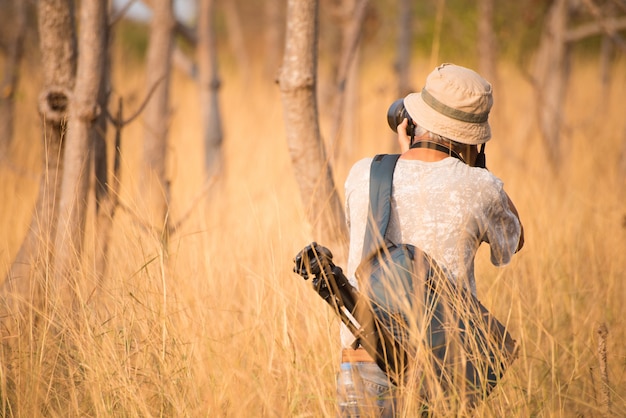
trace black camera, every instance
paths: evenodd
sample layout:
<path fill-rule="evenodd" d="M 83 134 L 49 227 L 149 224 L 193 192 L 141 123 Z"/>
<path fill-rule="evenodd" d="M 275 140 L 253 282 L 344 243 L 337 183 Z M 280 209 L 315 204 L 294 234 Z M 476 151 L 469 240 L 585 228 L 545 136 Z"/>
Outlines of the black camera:
<path fill-rule="evenodd" d="M 387 120 L 390 127 L 394 132 L 397 132 L 397 126 L 406 118 L 408 121 L 406 132 L 409 137 L 414 137 L 415 133 L 415 128 L 416 126 L 406 109 L 403 102 L 404 99 L 398 99 L 391 104 L 387 112 Z"/>

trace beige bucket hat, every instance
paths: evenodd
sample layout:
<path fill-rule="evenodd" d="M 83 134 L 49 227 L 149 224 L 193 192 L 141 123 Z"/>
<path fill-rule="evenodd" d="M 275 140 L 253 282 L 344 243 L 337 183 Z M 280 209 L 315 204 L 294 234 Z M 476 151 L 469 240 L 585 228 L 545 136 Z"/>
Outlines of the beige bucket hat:
<path fill-rule="evenodd" d="M 474 71 L 460 66 L 446 63 L 441 65 L 429 74 L 424 87 L 421 92 L 408 94 L 404 99 L 404 105 L 411 118 L 420 126 L 432 132 L 461 143 L 475 145 L 487 142 L 491 137 L 491 132 L 488 120 L 489 113 L 493 103 L 492 88 L 491 84 Z"/>

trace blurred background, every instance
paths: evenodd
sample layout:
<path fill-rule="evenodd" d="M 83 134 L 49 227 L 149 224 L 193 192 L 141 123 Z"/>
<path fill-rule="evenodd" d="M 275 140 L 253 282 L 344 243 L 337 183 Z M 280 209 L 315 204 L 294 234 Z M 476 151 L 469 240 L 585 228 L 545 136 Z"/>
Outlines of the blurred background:
<path fill-rule="evenodd" d="M 68 27 L 90 27 L 79 13 L 90 1 L 0 1 L 1 112 L 0 155 L 0 274 L 4 280 L 0 364 L 0 414 L 4 416 L 135 416 L 314 417 L 335 415 L 335 376 L 339 362 L 339 321 L 307 284 L 292 272 L 292 257 L 311 241 L 318 239 L 293 170 L 298 163 L 291 156 L 281 71 L 286 42 L 287 2 L 282 0 L 149 1 L 114 1 L 107 12 L 108 44 L 103 73 L 108 75 L 98 108 L 103 124 L 91 129 L 78 178 L 85 178 L 80 245 L 65 247 L 61 236 L 81 212 L 64 212 L 63 198 L 71 161 L 64 154 L 74 147 L 72 108 L 58 120 L 42 110 L 42 102 L 63 82 L 79 98 L 81 58 L 95 50 L 78 34 L 76 82 L 49 68 L 66 53 L 41 42 L 46 3 L 76 6 Z M 495 103 L 490 119 L 494 136 L 486 148 L 488 168 L 503 180 L 523 219 L 527 244 L 510 265 L 500 269 L 490 266 L 487 247 L 480 249 L 476 265 L 479 298 L 510 330 L 520 345 L 520 357 L 476 414 L 487 417 L 582 417 L 626 415 L 626 353 L 622 320 L 626 314 L 626 116 L 626 4 L 620 0 L 521 0 L 514 2 L 443 0 L 320 0 L 315 94 L 321 138 L 339 199 L 343 202 L 343 183 L 350 166 L 362 157 L 399 150 L 385 118 L 389 104 L 421 86 L 429 72 L 444 61 L 476 69 L 494 85 Z M 170 40 L 156 42 L 155 15 L 175 10 L 166 21 Z M 47 198 L 67 222 L 50 227 L 43 203 Z M 167 51 L 163 75 L 150 58 L 160 50 Z M 159 161 L 147 158 L 152 145 L 160 146 Z M 60 272 L 50 261 L 52 252 L 67 269 Z M 153 181 L 146 181 L 146 165 L 155 172 Z"/>

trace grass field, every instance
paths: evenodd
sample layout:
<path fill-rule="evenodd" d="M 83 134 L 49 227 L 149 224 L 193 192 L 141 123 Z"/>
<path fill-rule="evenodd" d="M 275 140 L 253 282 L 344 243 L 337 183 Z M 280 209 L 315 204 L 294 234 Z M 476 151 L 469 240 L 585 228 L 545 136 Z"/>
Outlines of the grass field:
<path fill-rule="evenodd" d="M 142 231 L 133 213 L 138 201 L 138 168 L 144 127 L 139 119 L 123 131 L 120 199 L 126 209 L 116 214 L 108 275 L 104 287 L 81 305 L 77 324 L 64 307 L 53 306 L 42 312 L 45 322 L 35 327 L 27 324 L 18 338 L 1 337 L 13 344 L 2 352 L 0 372 L 0 415 L 27 417 L 108 416 L 311 417 L 334 416 L 335 373 L 339 363 L 338 320 L 306 284 L 292 272 L 292 256 L 316 237 L 309 235 L 287 152 L 279 90 L 272 78 L 253 73 L 245 84 L 235 71 L 225 72 L 221 100 L 225 132 L 225 173 L 201 201 L 195 198 L 203 188 L 201 139 L 196 85 L 177 73 L 173 83 L 169 170 L 172 183 L 171 219 L 185 221 L 170 241 L 170 252 L 165 256 L 157 239 Z M 492 123 L 494 138 L 487 148 L 487 166 L 501 178 L 521 213 L 526 233 L 526 246 L 510 265 L 500 270 L 490 266 L 487 247 L 478 252 L 477 273 L 480 300 L 499 318 L 509 324 L 521 347 L 520 356 L 492 395 L 478 410 L 478 417 L 592 417 L 602 415 L 598 328 L 606 324 L 611 409 L 615 416 L 626 416 L 626 333 L 622 322 L 626 314 L 626 182 L 618 167 L 625 140 L 626 61 L 615 64 L 610 91 L 602 91 L 595 62 L 575 62 L 565 112 L 564 165 L 556 175 L 548 165 L 534 118 L 534 98 L 529 84 L 512 66 L 501 64 Z M 28 226 L 37 190 L 42 154 L 41 134 L 35 105 L 38 89 L 37 75 L 22 76 L 18 105 L 17 134 L 9 157 L 0 167 L 0 274 L 5 275 Z M 385 116 L 395 85 L 390 69 L 375 61 L 362 69 L 358 99 L 356 141 L 335 166 L 336 183 L 343 194 L 343 179 L 351 164 L 361 157 L 395 150 Z M 117 70 L 114 95 L 123 95 L 129 113 L 139 105 L 144 87 L 141 69 L 121 62 Z M 87 232 L 87 258 L 80 281 L 96 283 L 90 264 L 94 236 Z M 419 60 L 414 84 L 419 85 L 430 70 Z M 330 115 L 322 113 L 322 130 L 327 133 Z"/>

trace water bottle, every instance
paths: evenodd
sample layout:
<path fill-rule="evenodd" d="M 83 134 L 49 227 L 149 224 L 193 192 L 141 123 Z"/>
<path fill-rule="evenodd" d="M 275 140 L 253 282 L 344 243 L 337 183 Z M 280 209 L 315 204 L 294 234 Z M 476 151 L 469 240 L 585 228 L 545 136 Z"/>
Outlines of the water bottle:
<path fill-rule="evenodd" d="M 352 418 L 361 417 L 360 413 L 361 409 L 364 405 L 364 387 L 358 371 L 354 370 L 350 362 L 345 362 L 341 364 L 337 380 L 338 403 L 339 407 L 340 417 L 348 417 Z"/>

